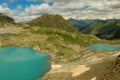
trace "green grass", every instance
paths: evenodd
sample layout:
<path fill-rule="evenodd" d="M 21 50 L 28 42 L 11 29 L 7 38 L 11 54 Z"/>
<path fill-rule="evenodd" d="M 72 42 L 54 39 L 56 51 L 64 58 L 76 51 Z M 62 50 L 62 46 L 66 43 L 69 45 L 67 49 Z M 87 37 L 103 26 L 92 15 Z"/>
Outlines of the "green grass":
<path fill-rule="evenodd" d="M 98 39 L 97 37 L 91 35 L 87 35 L 80 33 L 75 33 L 67 32 L 63 30 L 50 28 L 45 27 L 41 28 L 38 28 L 36 27 L 31 29 L 31 33 L 38 34 L 43 34 L 51 36 L 49 38 L 49 40 L 59 39 L 60 38 L 66 42 L 66 43 L 77 44 L 81 45 L 82 46 L 86 46 L 91 44 L 100 42 L 101 43 L 105 43 L 108 41 Z"/>

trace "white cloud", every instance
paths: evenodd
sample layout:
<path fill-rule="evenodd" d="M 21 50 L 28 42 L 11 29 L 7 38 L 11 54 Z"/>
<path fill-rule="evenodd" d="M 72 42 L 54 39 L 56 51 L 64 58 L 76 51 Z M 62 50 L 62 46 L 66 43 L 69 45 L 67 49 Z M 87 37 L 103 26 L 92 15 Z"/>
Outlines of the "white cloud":
<path fill-rule="evenodd" d="M 109 17 L 114 18 L 120 18 L 120 16 L 118 15 L 120 12 L 120 1 L 118 0 L 45 0 L 48 1 L 52 1 L 56 2 L 58 8 L 61 9 L 61 13 L 64 13 L 64 17 L 69 18 L 71 17 L 79 19 L 84 18 L 88 18 L 92 19 L 91 18 L 93 19 L 100 18 L 98 19 L 111 18 Z M 91 7 L 89 8 L 88 9 L 84 11 L 80 11 L 80 7 L 81 8 L 86 5 L 88 5 Z M 62 5 L 60 6 L 59 4 L 61 3 Z"/>
<path fill-rule="evenodd" d="M 0 12 L 3 13 L 9 14 L 10 11 L 12 11 L 8 8 L 6 3 L 2 3 L 4 4 L 0 5 Z"/>
<path fill-rule="evenodd" d="M 50 13 L 52 6 L 50 6 L 46 3 L 39 5 L 31 5 L 31 6 L 26 8 L 24 11 L 19 14 L 19 17 L 16 16 L 15 18 L 17 21 L 21 21 L 24 20 L 22 21 L 26 20 L 29 21 L 43 14 L 45 14 Z"/>
<path fill-rule="evenodd" d="M 12 3 L 18 0 L 7 0 L 11 3 Z"/>
<path fill-rule="evenodd" d="M 27 0 L 25 1 L 34 2 L 40 2 L 45 0 Z"/>
<path fill-rule="evenodd" d="M 21 6 L 18 6 L 16 10 L 10 10 L 4 3 L 4 8 L 3 5 L 0 5 L 0 12 L 3 12 L 8 14 L 15 18 L 16 21 L 29 21 L 43 14 L 49 13 L 50 14 L 59 14 L 63 16 L 64 18 L 68 19 L 68 18 L 85 19 L 102 19 L 119 18 L 120 20 L 120 0 L 45 0 L 46 3 L 44 3 L 40 5 L 30 5 L 30 6 L 25 8 L 24 11 L 20 10 L 21 8 Z M 48 5 L 48 2 L 54 2 L 54 5 L 52 6 Z M 82 10 L 85 6 L 91 6 L 87 8 L 88 9 Z M 29 1 L 42 1 L 40 0 L 26 0 Z M 19 15 L 16 15 L 17 14 Z"/>
<path fill-rule="evenodd" d="M 22 8 L 19 4 L 15 10 L 10 10 L 7 5 L 8 4 L 4 3 L 0 5 L 0 13 L 3 13 L 9 16 L 15 18 L 13 17 L 18 15 L 19 18 L 19 13 L 21 13 L 21 10 Z"/>

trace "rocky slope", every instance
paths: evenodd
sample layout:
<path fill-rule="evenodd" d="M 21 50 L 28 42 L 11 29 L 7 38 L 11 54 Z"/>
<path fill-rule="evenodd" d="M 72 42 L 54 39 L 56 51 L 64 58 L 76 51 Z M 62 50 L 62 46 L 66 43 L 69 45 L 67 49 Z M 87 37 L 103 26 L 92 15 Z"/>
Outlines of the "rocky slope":
<path fill-rule="evenodd" d="M 79 63 L 76 64 L 75 62 L 73 63 L 63 65 L 59 65 L 53 66 L 52 70 L 41 79 L 44 80 L 67 80 L 65 79 L 70 80 L 118 80 L 120 79 L 119 75 L 120 77 L 120 71 L 119 73 L 120 67 L 118 59 L 116 62 L 116 60 L 117 56 L 112 56 L 113 54 L 108 55 L 109 53 L 108 54 L 104 53 L 104 56 L 98 57 L 98 55 L 93 55 L 88 57 L 90 58 L 81 59 L 79 62 Z M 116 54 L 118 53 L 113 53 Z M 83 63 L 82 61 L 83 60 Z"/>
<path fill-rule="evenodd" d="M 114 62 L 113 61 L 113 66 L 112 64 L 110 70 L 105 72 L 103 76 L 100 78 L 98 79 L 101 80 L 120 80 L 120 54 Z"/>

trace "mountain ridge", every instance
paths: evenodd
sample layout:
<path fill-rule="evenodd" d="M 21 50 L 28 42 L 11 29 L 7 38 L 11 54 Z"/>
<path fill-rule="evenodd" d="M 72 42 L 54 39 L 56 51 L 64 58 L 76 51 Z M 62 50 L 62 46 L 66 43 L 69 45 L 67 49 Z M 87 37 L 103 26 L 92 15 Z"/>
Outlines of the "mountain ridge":
<path fill-rule="evenodd" d="M 95 35 L 96 36 L 102 39 L 112 40 L 115 39 L 120 39 L 120 19 L 114 19 L 100 20 L 99 19 L 93 20 L 81 20 L 69 19 L 68 22 L 69 22 L 73 25 L 81 32 L 85 34 Z"/>
<path fill-rule="evenodd" d="M 107 21 L 99 21 L 91 24 L 81 29 L 79 29 L 79 31 L 85 33 L 85 34 L 89 34 L 94 35 L 102 39 L 106 39 L 111 40 L 116 39 L 120 39 L 120 20 L 119 19 L 117 20 L 113 21 L 115 20 L 111 21 L 113 20 Z"/>
<path fill-rule="evenodd" d="M 94 20 L 88 20 L 90 19 L 82 20 L 78 20 L 71 18 L 70 19 L 66 20 L 78 29 L 80 29 L 94 22 Z"/>

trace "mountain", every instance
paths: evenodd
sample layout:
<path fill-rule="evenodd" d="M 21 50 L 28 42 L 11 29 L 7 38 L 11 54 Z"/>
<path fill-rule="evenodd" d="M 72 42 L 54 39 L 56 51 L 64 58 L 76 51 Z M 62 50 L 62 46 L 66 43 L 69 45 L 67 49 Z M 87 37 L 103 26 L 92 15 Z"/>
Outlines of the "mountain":
<path fill-rule="evenodd" d="M 83 20 L 78 20 L 70 18 L 71 19 L 68 19 L 69 24 L 70 23 L 78 29 L 80 29 L 94 22 L 95 22 L 95 20 L 91 20 L 87 19 Z"/>
<path fill-rule="evenodd" d="M 113 62 L 114 57 L 116 61 L 116 57 L 112 56 L 118 54 L 117 51 L 113 52 L 109 52 L 96 50 L 97 51 L 88 50 L 86 47 L 90 45 L 98 43 L 107 44 L 120 44 L 120 40 L 112 40 L 114 41 L 104 40 L 100 39 L 93 35 L 88 35 L 81 33 L 73 33 L 72 31 L 76 31 L 76 29 L 74 30 L 74 27 L 68 23 L 67 21 L 60 16 L 58 15 L 44 15 L 40 17 L 30 22 L 32 23 L 22 23 L 8 24 L 7 25 L 5 20 L 4 19 L 3 24 L 5 24 L 5 27 L 1 27 L 4 25 L 0 25 L 0 47 L 15 46 L 21 47 L 23 48 L 25 47 L 32 48 L 37 51 L 43 52 L 51 56 L 51 61 L 50 61 L 52 66 L 50 72 L 47 74 L 41 79 L 39 80 L 95 80 L 96 77 L 96 80 L 109 80 L 105 78 L 107 77 L 105 73 L 103 76 L 103 73 L 107 71 L 105 70 L 116 72 L 112 74 L 111 72 L 110 72 L 108 77 L 112 80 L 114 79 L 110 78 L 116 76 L 116 74 L 118 74 L 118 78 L 119 76 L 119 72 L 116 71 L 120 71 L 119 66 L 120 61 L 119 63 L 120 58 L 119 57 L 115 64 L 117 65 L 111 64 L 111 62 Z M 113 20 L 113 21 L 110 20 L 109 22 L 115 23 L 116 21 Z M 102 78 L 102 74 L 104 79 L 97 79 L 98 77 Z M 96 23 L 98 23 L 99 19 Z M 117 80 L 116 77 L 115 80 Z M 110 68 L 113 67 L 115 68 Z M 120 80 L 119 78 L 117 79 Z"/>
<path fill-rule="evenodd" d="M 59 15 L 53 15 L 46 14 L 42 15 L 42 16 L 37 18 L 30 22 L 30 25 L 33 26 L 47 27 L 57 28 L 58 29 L 62 29 L 67 31 L 76 32 L 77 30 L 69 23 L 61 16 Z"/>
<path fill-rule="evenodd" d="M 113 20 L 114 19 L 110 20 L 100 20 L 96 22 L 92 23 L 89 25 L 80 29 L 79 30 L 79 31 L 84 33 L 87 34 L 91 34 L 96 36 L 102 39 L 106 39 L 111 40 L 116 39 L 120 39 L 120 20 L 119 19 Z"/>
<path fill-rule="evenodd" d="M 14 23 L 14 19 L 2 13 L 0 13 L 0 23 L 4 24 L 5 23 Z"/>

